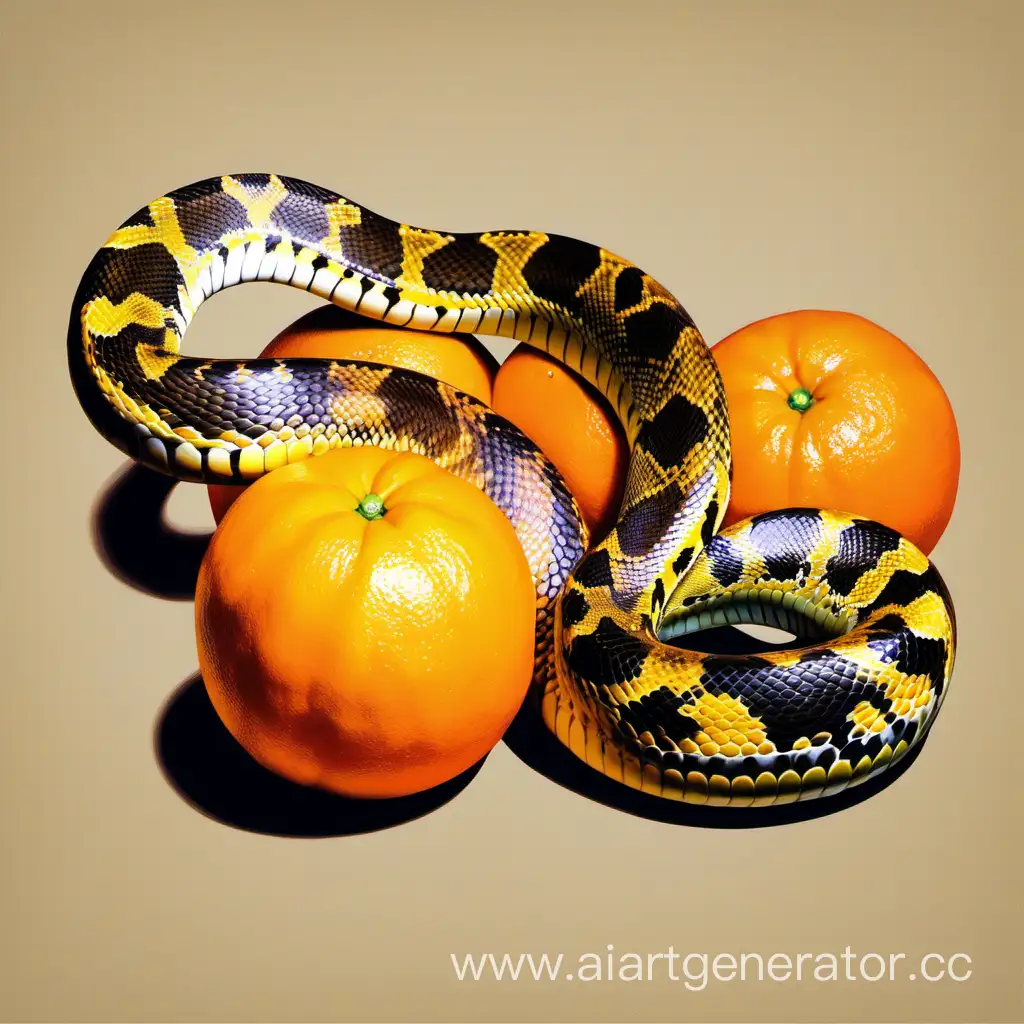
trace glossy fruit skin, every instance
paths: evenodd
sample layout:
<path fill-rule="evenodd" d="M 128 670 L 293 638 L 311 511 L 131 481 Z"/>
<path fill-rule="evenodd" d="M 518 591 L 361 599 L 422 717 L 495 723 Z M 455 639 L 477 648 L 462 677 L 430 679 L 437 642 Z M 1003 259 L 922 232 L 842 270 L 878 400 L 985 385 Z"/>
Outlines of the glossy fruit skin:
<path fill-rule="evenodd" d="M 896 336 L 861 316 L 841 311 L 799 310 L 756 321 L 727 337 L 711 348 L 725 384 L 730 417 L 733 460 L 733 483 L 725 526 L 758 513 L 788 507 L 816 507 L 860 514 L 877 520 L 902 533 L 927 555 L 935 546 L 951 518 L 958 485 L 960 458 L 958 431 L 952 407 L 939 381 L 920 357 Z"/>
<path fill-rule="evenodd" d="M 444 381 L 490 405 L 493 381 L 498 367 L 496 359 L 471 335 L 437 334 L 383 325 L 333 305 L 318 308 L 300 318 L 275 337 L 259 355 L 277 358 L 304 357 L 373 362 L 410 369 Z M 207 487 L 214 519 L 218 523 L 243 488 L 237 486 L 212 484 Z"/>
<path fill-rule="evenodd" d="M 363 447 L 338 449 L 274 471 L 245 489 L 215 532 L 200 571 L 196 594 L 196 627 L 200 668 L 212 703 L 230 732 L 258 762 L 291 780 L 358 797 L 393 797 L 420 791 L 442 783 L 478 762 L 500 738 L 525 697 L 533 669 L 536 595 L 527 562 L 509 520 L 483 492 L 420 455 Z M 356 507 L 370 493 L 383 499 L 384 516 L 369 521 Z"/>
<path fill-rule="evenodd" d="M 592 385 L 547 354 L 525 344 L 519 344 L 499 367 L 494 383 L 492 405 L 495 411 L 515 424 L 537 444 L 558 469 L 578 503 L 591 534 L 591 545 L 601 540 L 614 524 L 622 498 L 629 455 L 626 439 L 618 420 L 605 399 Z"/>

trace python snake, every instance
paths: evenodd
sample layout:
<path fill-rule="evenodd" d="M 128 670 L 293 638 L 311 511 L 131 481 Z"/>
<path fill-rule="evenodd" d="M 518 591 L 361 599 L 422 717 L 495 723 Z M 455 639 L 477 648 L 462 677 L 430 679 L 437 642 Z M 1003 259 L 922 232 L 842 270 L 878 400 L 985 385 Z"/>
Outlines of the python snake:
<path fill-rule="evenodd" d="M 593 244 L 534 231 L 450 233 L 398 224 L 321 187 L 274 174 L 238 174 L 201 181 L 158 198 L 123 223 L 91 260 L 75 298 L 69 330 L 69 366 L 78 398 L 97 430 L 132 458 L 181 480 L 245 483 L 283 465 L 341 446 L 367 444 L 418 451 L 483 488 L 513 521 L 539 593 L 534 694 L 548 728 L 585 763 L 631 787 L 671 799 L 737 808 L 830 796 L 885 771 L 923 739 L 946 693 L 954 659 L 955 621 L 948 592 L 930 560 L 898 533 L 857 515 L 795 508 L 766 514 L 719 532 L 729 493 L 731 466 L 726 399 L 712 356 L 688 314 L 669 292 L 633 264 Z M 498 335 L 542 348 L 590 381 L 607 397 L 624 427 L 631 454 L 620 517 L 609 535 L 591 548 L 576 504 L 548 460 L 520 431 L 475 399 L 420 374 L 371 364 L 312 359 L 211 360 L 180 355 L 179 343 L 201 302 L 221 289 L 244 281 L 283 281 L 375 319 L 415 329 Z M 678 646 L 691 631 L 728 623 L 761 623 L 790 629 L 804 646 L 746 656 L 697 653 Z"/>

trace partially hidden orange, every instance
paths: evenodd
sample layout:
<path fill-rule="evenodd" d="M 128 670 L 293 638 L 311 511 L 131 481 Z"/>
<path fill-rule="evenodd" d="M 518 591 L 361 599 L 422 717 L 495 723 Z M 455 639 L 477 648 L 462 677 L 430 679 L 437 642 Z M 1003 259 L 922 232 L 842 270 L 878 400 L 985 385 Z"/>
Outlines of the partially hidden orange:
<path fill-rule="evenodd" d="M 195 610 L 199 664 L 211 702 L 229 731 L 258 762 L 292 781 L 358 797 L 395 797 L 432 788 L 472 766 L 497 743 L 525 697 L 533 667 L 536 597 L 529 567 L 511 522 L 483 492 L 418 454 L 366 447 L 339 449 L 278 469 L 251 484 L 232 506 L 212 538 L 199 572 Z"/>
<path fill-rule="evenodd" d="M 922 359 L 899 338 L 863 316 L 841 311 L 799 310 L 756 321 L 723 339 L 710 349 L 723 376 L 730 415 L 734 477 L 725 525 L 762 512 L 796 506 L 825 508 L 863 515 L 881 522 L 912 540 L 926 555 L 933 549 L 950 520 L 958 487 L 960 451 L 957 427 L 952 407 L 939 381 Z"/>
<path fill-rule="evenodd" d="M 377 323 L 333 305 L 318 308 L 300 318 L 271 340 L 260 353 L 261 357 L 286 358 L 308 357 L 371 362 L 410 369 L 443 381 L 489 405 L 492 397 L 492 385 L 498 363 L 486 348 L 471 335 L 438 334 Z M 233 485 L 211 484 L 208 489 L 211 508 L 217 523 L 244 488 Z"/>
<path fill-rule="evenodd" d="M 578 503 L 591 534 L 591 544 L 601 540 L 614 523 L 622 500 L 628 456 L 628 446 L 620 424 L 606 399 L 587 381 L 544 352 L 521 343 L 499 367 L 494 383 L 492 405 L 495 411 L 513 423 L 536 443 L 558 469 Z"/>

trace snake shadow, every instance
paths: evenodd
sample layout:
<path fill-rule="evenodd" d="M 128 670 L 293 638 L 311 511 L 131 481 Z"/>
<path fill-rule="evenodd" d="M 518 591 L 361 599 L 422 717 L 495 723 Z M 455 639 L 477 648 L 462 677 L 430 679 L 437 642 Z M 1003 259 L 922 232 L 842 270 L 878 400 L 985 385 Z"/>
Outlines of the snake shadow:
<path fill-rule="evenodd" d="M 626 813 L 669 824 L 707 828 L 759 828 L 791 824 L 825 816 L 847 809 L 872 797 L 896 782 L 917 758 L 927 739 L 918 744 L 893 767 L 880 776 L 831 797 L 774 806 L 742 808 L 713 807 L 676 802 L 635 790 L 611 779 L 576 757 L 545 726 L 536 707 L 527 700 L 504 736 L 504 742 L 521 761 L 550 780 L 586 798 Z M 756 654 L 786 646 L 761 641 L 733 627 L 719 627 L 688 635 L 686 648 L 714 654 Z"/>
<path fill-rule="evenodd" d="M 321 838 L 363 834 L 403 824 L 435 811 L 460 793 L 478 773 L 485 758 L 455 778 L 430 790 L 405 797 L 376 800 L 348 798 L 317 788 L 297 785 L 263 767 L 230 735 L 211 704 L 201 677 L 196 673 L 176 689 L 158 714 L 153 733 L 154 754 L 165 779 L 184 801 L 205 816 L 227 826 L 256 833 L 286 837 Z M 121 581 L 145 594 L 169 600 L 193 600 L 200 565 L 211 535 L 178 531 L 165 520 L 164 507 L 177 481 L 133 462 L 113 477 L 95 503 L 91 517 L 94 548 L 110 572 Z"/>
<path fill-rule="evenodd" d="M 178 481 L 132 461 L 110 480 L 94 504 L 92 512 L 92 537 L 95 550 L 111 574 L 133 588 L 149 595 L 170 600 L 192 600 L 201 563 L 211 537 L 210 533 L 194 533 L 177 530 L 167 522 L 164 511 L 168 498 Z"/>

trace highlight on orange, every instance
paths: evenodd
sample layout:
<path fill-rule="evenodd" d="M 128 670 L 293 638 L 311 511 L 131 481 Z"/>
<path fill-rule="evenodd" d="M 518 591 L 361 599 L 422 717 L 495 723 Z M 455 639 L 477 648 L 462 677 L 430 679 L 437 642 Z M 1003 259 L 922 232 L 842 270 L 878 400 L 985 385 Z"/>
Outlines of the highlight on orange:
<path fill-rule="evenodd" d="M 533 668 L 536 595 L 528 563 L 510 521 L 485 493 L 420 455 L 363 447 L 335 449 L 313 459 L 280 468 L 253 483 L 239 496 L 213 536 L 199 573 L 195 610 L 199 666 L 213 706 L 232 735 L 261 764 L 292 781 L 358 797 L 396 797 L 432 788 L 474 765 L 498 742 L 526 696 Z"/>
<path fill-rule="evenodd" d="M 379 323 L 329 303 L 314 310 L 295 321 L 266 345 L 259 356 L 278 358 L 324 358 L 372 362 L 410 369 L 446 382 L 486 404 L 491 404 L 493 380 L 499 363 L 473 335 L 425 332 Z M 245 487 L 212 483 L 208 488 L 211 509 L 217 523 Z"/>
<path fill-rule="evenodd" d="M 937 377 L 917 354 L 895 335 L 862 316 L 843 311 L 800 310 L 769 317 L 743 327 L 711 347 L 724 381 L 731 423 L 733 479 L 725 526 L 758 513 L 786 507 L 809 506 L 860 514 L 886 524 L 911 540 L 927 555 L 934 548 L 951 518 L 958 486 L 961 447 L 952 406 Z"/>
<path fill-rule="evenodd" d="M 499 367 L 493 388 L 493 409 L 516 425 L 536 443 L 558 469 L 578 503 L 589 530 L 591 544 L 601 540 L 614 524 L 622 499 L 629 453 L 625 435 L 609 403 L 591 384 L 546 353 L 520 343 Z"/>

